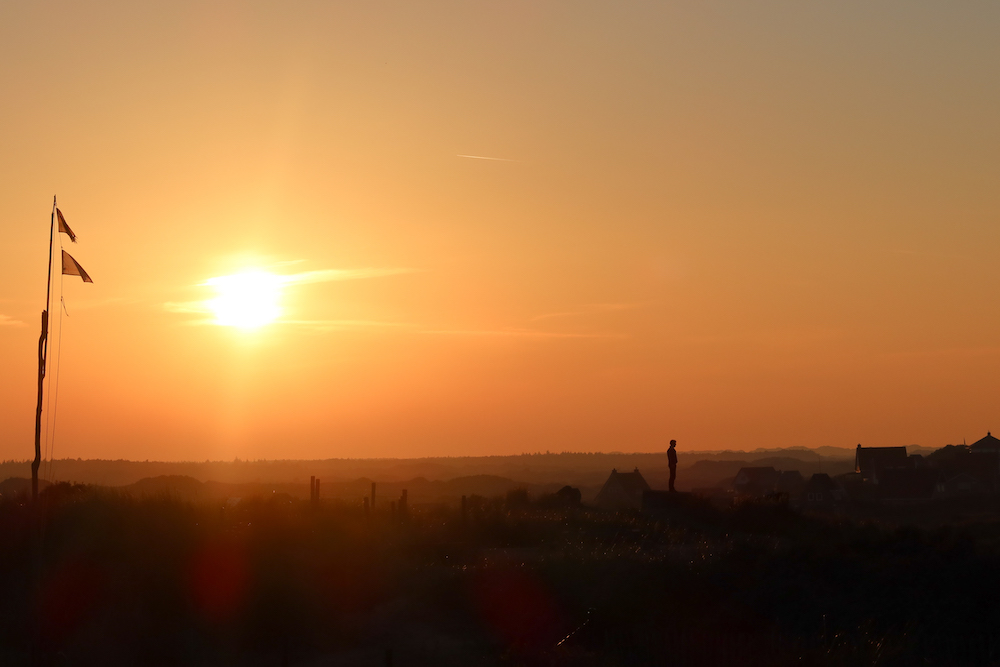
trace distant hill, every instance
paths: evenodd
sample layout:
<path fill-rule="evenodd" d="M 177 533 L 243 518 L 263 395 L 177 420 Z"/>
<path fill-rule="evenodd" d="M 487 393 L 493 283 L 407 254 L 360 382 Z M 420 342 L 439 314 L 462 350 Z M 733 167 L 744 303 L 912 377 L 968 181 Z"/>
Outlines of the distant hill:
<path fill-rule="evenodd" d="M 52 464 L 54 475 L 57 480 L 111 486 L 126 486 L 147 478 L 166 476 L 186 476 L 202 482 L 213 481 L 232 483 L 307 483 L 310 476 L 315 475 L 329 483 L 346 482 L 363 478 L 386 482 L 394 482 L 424 477 L 430 480 L 452 479 L 480 475 L 488 475 L 541 484 L 564 480 L 568 483 L 602 484 L 611 468 L 641 470 L 667 467 L 666 453 L 611 453 L 556 453 L 474 457 L 443 457 L 408 459 L 356 459 L 172 462 L 84 459 L 60 459 Z M 688 467 L 699 460 L 751 460 L 786 455 L 799 458 L 820 455 L 805 449 L 760 449 L 752 451 L 700 452 L 680 449 L 680 468 Z M 0 479 L 12 477 L 30 477 L 29 461 L 7 461 L 0 464 Z M 825 458 L 853 459 L 853 450 L 842 449 Z"/>
<path fill-rule="evenodd" d="M 484 494 L 483 489 L 495 489 L 497 493 L 506 492 L 510 485 L 544 488 L 553 485 L 571 485 L 584 489 L 599 489 L 612 469 L 631 470 L 637 467 L 656 489 L 665 487 L 668 470 L 667 453 L 576 453 L 567 452 L 478 457 L 434 457 L 410 459 L 350 459 L 175 462 L 63 459 L 52 464 L 55 480 L 116 487 L 136 487 L 130 491 L 149 495 L 164 487 L 185 495 L 208 492 L 178 478 L 187 478 L 195 482 L 234 485 L 257 485 L 274 493 L 282 485 L 308 493 L 308 480 L 312 475 L 322 479 L 322 488 L 334 496 L 363 496 L 372 480 L 393 489 L 403 482 L 426 490 L 426 496 Z M 787 470 L 797 469 L 805 475 L 815 472 L 840 473 L 853 467 L 854 449 L 829 447 L 813 449 L 797 447 L 767 449 L 714 451 L 710 452 L 679 449 L 679 484 L 681 488 L 712 485 L 724 477 L 735 475 L 741 465 L 768 465 Z M 7 461 L 0 464 L 0 478 L 30 478 L 29 461 Z M 909 445 L 908 452 L 926 454 L 935 450 Z M 478 479 L 459 492 L 461 479 Z"/>

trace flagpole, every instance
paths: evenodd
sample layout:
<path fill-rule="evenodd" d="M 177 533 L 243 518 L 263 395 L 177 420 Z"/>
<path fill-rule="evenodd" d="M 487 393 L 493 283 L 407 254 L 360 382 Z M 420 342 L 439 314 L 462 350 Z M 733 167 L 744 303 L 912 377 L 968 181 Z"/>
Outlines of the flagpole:
<path fill-rule="evenodd" d="M 50 218 L 50 237 L 46 297 L 46 306 L 41 315 L 41 331 L 38 346 L 38 379 L 34 447 L 34 459 L 31 466 L 32 474 L 32 501 L 38 501 L 38 471 L 41 461 L 41 430 L 44 384 L 46 365 L 49 322 L 48 318 L 50 305 L 55 212 L 56 208 L 56 196 L 54 196 L 52 211 Z"/>

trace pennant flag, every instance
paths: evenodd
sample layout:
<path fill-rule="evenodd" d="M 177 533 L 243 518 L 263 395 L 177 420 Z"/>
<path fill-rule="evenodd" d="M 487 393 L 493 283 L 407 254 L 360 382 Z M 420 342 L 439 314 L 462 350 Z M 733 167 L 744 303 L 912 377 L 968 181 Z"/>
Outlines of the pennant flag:
<path fill-rule="evenodd" d="M 62 252 L 62 274 L 80 276 L 84 282 L 93 283 L 92 279 L 77 261 L 64 250 Z"/>
<path fill-rule="evenodd" d="M 68 234 L 72 242 L 76 244 L 77 240 L 76 236 L 68 225 L 61 211 L 57 207 L 56 211 L 59 225 L 59 232 Z"/>

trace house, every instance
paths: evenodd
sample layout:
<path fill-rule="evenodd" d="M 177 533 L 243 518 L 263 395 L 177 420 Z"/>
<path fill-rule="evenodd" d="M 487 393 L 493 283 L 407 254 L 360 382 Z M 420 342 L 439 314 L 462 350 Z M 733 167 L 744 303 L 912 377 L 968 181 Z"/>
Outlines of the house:
<path fill-rule="evenodd" d="M 568 485 L 561 488 L 555 495 L 556 497 L 563 505 L 575 507 L 581 505 L 581 491 L 577 488 Z"/>
<path fill-rule="evenodd" d="M 640 509 L 642 505 L 642 498 L 645 491 L 652 490 L 639 472 L 637 467 L 632 473 L 622 473 L 614 469 L 596 497 L 595 502 L 599 507 L 618 510 L 627 509 Z"/>
<path fill-rule="evenodd" d="M 917 504 L 929 502 L 933 499 L 942 475 L 940 470 L 931 468 L 910 469 L 902 468 L 887 468 L 881 471 L 878 486 L 878 496 L 886 504 Z"/>
<path fill-rule="evenodd" d="M 986 436 L 972 444 L 969 448 L 970 453 L 984 470 L 989 468 L 994 474 L 993 484 L 1000 480 L 995 478 L 1000 474 L 1000 439 L 995 437 L 988 431 Z"/>
<path fill-rule="evenodd" d="M 975 453 L 984 452 L 995 453 L 1000 452 L 1000 439 L 996 438 L 988 431 L 986 436 L 971 445 L 970 450 Z"/>
<path fill-rule="evenodd" d="M 946 477 L 942 476 L 937 483 L 935 497 L 946 498 L 960 497 L 987 494 L 992 490 L 992 486 L 972 474 L 965 472 L 961 472 L 950 477 Z"/>
<path fill-rule="evenodd" d="M 744 467 L 740 469 L 733 481 L 733 488 L 737 495 L 750 496 L 765 495 L 776 491 L 781 473 L 771 466 L 765 467 Z"/>
<path fill-rule="evenodd" d="M 844 488 L 826 473 L 816 473 L 805 483 L 797 499 L 797 504 L 802 510 L 821 511 L 833 511 L 845 507 L 848 501 L 848 495 Z"/>
<path fill-rule="evenodd" d="M 907 456 L 906 447 L 863 447 L 859 444 L 856 450 L 856 472 L 861 473 L 863 480 L 877 485 L 885 470 L 896 469 L 906 469 L 911 467 L 911 463 Z"/>
<path fill-rule="evenodd" d="M 975 449 L 965 445 L 949 445 L 932 453 L 927 458 L 927 465 L 940 469 L 945 480 L 949 480 L 963 474 L 974 478 L 991 491 L 1000 487 L 1000 452 L 992 448 L 997 439 L 988 434 L 986 438 L 974 443 Z M 947 491 L 946 495 L 959 489 L 955 488 Z"/>

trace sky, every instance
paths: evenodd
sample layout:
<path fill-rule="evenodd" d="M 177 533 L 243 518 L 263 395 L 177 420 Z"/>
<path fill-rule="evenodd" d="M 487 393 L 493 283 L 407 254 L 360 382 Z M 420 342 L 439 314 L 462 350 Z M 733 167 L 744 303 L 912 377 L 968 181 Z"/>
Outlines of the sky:
<path fill-rule="evenodd" d="M 996 271 L 1000 227 L 1000 4 L 989 1 L 698 2 L 309 2 L 116 2 L 0 3 L 0 460 L 32 457 L 39 319 L 44 304 L 52 195 L 80 242 L 61 241 L 95 281 L 55 275 L 48 394 L 59 398 L 45 419 L 54 457 L 196 460 L 487 455 L 543 451 L 662 451 L 671 437 L 687 449 L 970 443 L 1000 425 L 1000 285 Z M 213 304 L 229 276 L 249 273 L 250 301 L 263 300 L 276 320 L 251 328 L 228 325 Z"/>

